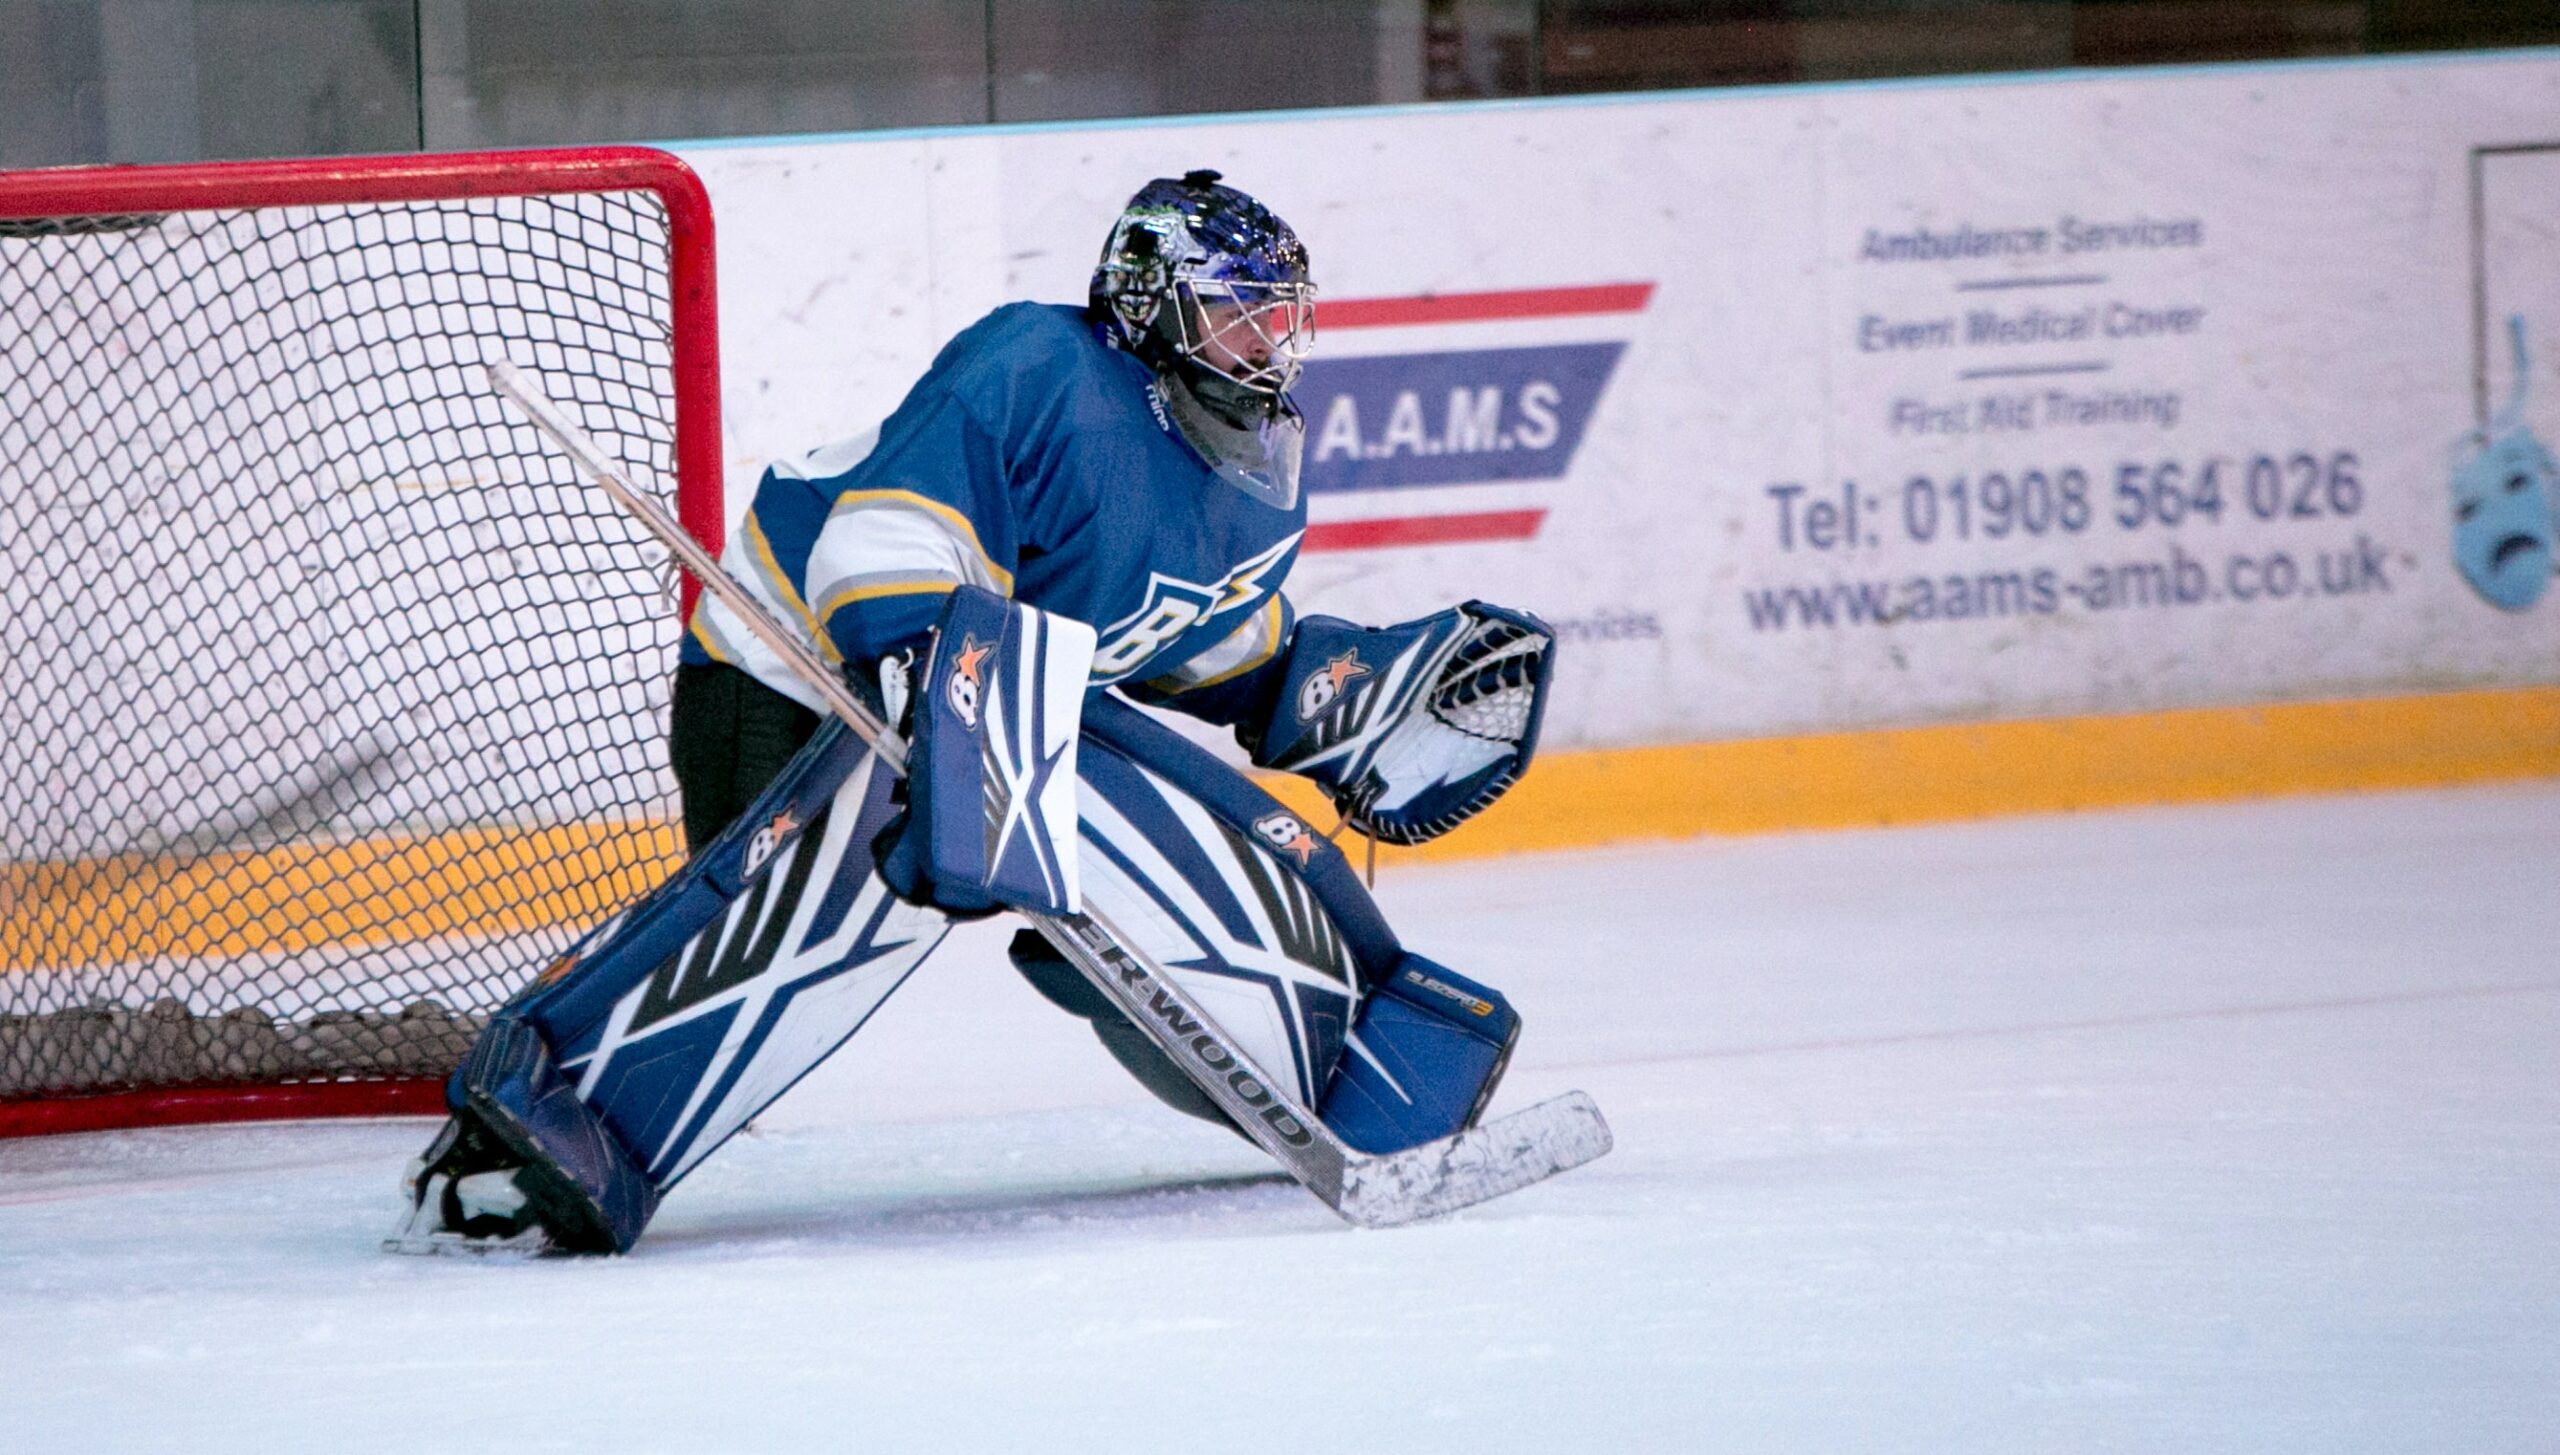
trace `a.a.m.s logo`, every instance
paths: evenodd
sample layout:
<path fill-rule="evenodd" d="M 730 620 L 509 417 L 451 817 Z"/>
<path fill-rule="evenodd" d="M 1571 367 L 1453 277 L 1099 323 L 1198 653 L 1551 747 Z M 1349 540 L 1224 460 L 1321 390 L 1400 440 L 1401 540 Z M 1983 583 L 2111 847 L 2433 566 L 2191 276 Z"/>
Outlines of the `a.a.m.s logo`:
<path fill-rule="evenodd" d="M 1307 552 L 1532 538 L 1546 517 L 1550 485 L 1565 477 L 1626 347 L 1626 323 L 1648 305 L 1654 285 L 1640 282 L 1518 290 L 1321 301 L 1316 320 L 1327 351 L 1308 363 L 1293 394 L 1308 422 L 1302 477 L 1312 516 L 1302 549 Z M 1353 331 L 1394 351 L 1337 353 L 1344 332 Z"/>

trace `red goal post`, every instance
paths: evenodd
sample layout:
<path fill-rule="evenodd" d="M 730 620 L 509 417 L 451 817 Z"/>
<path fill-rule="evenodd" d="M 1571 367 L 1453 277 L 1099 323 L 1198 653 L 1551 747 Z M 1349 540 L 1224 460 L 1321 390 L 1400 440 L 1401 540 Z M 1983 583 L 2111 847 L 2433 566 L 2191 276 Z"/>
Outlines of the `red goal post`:
<path fill-rule="evenodd" d="M 714 235 L 707 193 L 683 161 L 651 148 L 603 148 L 0 172 L 0 558 L 14 619 L 0 650 L 0 1136 L 156 1123 L 439 1110 L 441 1075 L 504 996 L 672 863 L 671 792 L 658 739 L 674 645 L 665 556 L 509 413 L 478 376 L 499 356 L 529 368 L 716 552 L 723 533 Z"/>

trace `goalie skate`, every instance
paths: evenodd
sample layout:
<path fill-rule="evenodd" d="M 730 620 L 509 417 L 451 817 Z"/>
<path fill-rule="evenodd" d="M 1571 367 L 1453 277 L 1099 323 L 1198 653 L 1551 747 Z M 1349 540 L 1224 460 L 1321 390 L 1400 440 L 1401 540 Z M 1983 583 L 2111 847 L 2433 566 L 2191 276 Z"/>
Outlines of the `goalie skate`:
<path fill-rule="evenodd" d="M 387 1253 L 531 1259 L 557 1248 L 542 1220 L 539 1199 L 527 1187 L 539 1181 L 475 1120 L 466 1115 L 450 1118 L 426 1151 L 409 1165 L 401 1183 L 411 1211 L 382 1245 Z"/>

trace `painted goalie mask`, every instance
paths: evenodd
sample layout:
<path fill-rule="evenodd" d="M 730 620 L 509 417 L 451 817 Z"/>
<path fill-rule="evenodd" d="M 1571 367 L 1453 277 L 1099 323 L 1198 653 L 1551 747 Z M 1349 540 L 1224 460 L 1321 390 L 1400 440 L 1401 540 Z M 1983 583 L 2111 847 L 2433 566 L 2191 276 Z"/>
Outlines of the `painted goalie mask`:
<path fill-rule="evenodd" d="M 1286 223 L 1245 193 L 1221 184 L 1216 170 L 1194 170 L 1177 179 L 1152 180 L 1131 199 L 1112 229 L 1090 283 L 1092 313 L 1115 344 L 1184 383 L 1201 403 L 1239 427 L 1292 412 L 1287 396 L 1314 341 L 1313 300 L 1306 250 Z"/>

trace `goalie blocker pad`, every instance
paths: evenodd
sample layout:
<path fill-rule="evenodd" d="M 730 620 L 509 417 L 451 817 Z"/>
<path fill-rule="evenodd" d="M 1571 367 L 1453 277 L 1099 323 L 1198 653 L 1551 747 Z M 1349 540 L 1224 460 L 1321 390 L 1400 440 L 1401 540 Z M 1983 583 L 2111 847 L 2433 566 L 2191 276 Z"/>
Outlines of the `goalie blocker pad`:
<path fill-rule="evenodd" d="M 1009 907 L 1057 916 L 1082 908 L 1075 848 L 1077 737 L 1097 634 L 1081 622 L 1014 603 L 982 588 L 963 586 L 954 591 L 939 625 L 912 718 L 904 815 L 889 825 L 880 857 L 881 872 L 903 897 L 963 915 Z"/>
<path fill-rule="evenodd" d="M 1319 784 L 1351 825 L 1384 842 L 1413 845 L 1437 837 L 1490 806 L 1525 772 L 1536 749 L 1556 643 L 1551 629 L 1531 614 L 1473 601 L 1428 617 L 1390 627 L 1368 628 L 1322 614 L 1299 619 L 1269 718 L 1247 741 L 1257 766 L 1295 772 Z"/>

